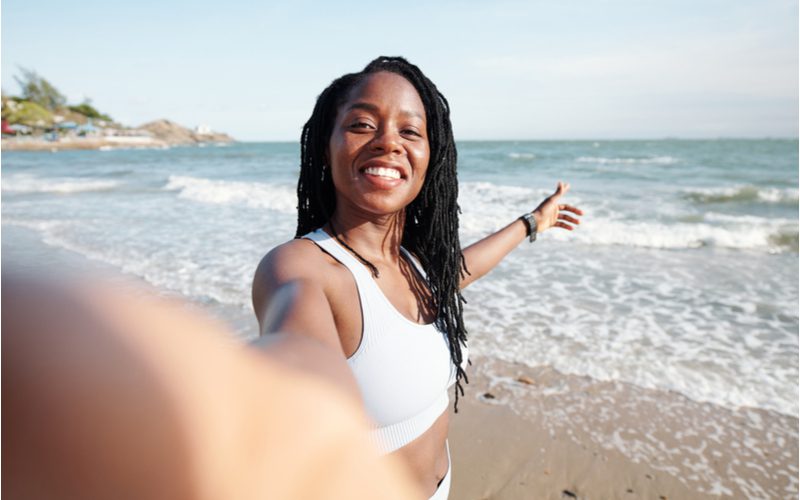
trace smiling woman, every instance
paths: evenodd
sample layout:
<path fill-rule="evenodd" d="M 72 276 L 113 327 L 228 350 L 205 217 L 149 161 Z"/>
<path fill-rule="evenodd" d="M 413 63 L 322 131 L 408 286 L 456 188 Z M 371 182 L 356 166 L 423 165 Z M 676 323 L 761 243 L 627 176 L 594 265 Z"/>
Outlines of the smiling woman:
<path fill-rule="evenodd" d="M 557 191 L 534 210 L 462 251 L 458 233 L 456 154 L 447 100 L 418 68 L 401 58 L 379 57 L 360 72 L 341 76 L 322 92 L 301 137 L 301 171 L 298 186 L 298 225 L 295 239 L 273 249 L 262 259 L 253 282 L 253 301 L 262 335 L 278 331 L 315 339 L 333 350 L 352 376 L 336 378 L 337 383 L 358 395 L 374 425 L 372 440 L 385 452 L 395 454 L 408 466 L 422 491 L 434 498 L 446 498 L 450 487 L 450 465 L 448 445 L 448 389 L 455 384 L 456 407 L 466 379 L 467 337 L 463 321 L 461 289 L 490 271 L 521 241 L 553 226 L 571 230 L 579 221 L 564 211 L 582 215 L 579 209 L 559 203 L 569 186 L 560 182 Z"/>
<path fill-rule="evenodd" d="M 384 71 L 375 73 L 361 82 L 348 102 L 343 105 L 335 121 L 329 144 L 328 159 L 337 196 L 337 214 L 350 211 L 364 219 L 375 217 L 393 217 L 418 196 L 425 179 L 430 155 L 424 106 L 414 87 L 402 76 Z"/>

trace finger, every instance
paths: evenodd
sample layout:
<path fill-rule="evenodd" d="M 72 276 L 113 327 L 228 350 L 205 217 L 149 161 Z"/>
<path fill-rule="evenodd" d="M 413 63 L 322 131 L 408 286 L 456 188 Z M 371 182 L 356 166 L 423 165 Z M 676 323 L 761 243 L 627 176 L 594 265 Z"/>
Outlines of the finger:
<path fill-rule="evenodd" d="M 577 215 L 583 215 L 583 211 L 576 207 L 570 205 L 562 204 L 564 205 L 559 205 L 559 210 L 568 211 L 576 214 Z"/>
<path fill-rule="evenodd" d="M 571 226 L 565 223 L 558 221 L 551 227 L 558 227 L 571 231 L 574 229 L 573 226 Z"/>
<path fill-rule="evenodd" d="M 565 214 L 559 214 L 558 219 L 570 222 L 574 224 L 580 224 L 580 221 L 577 219 Z"/>

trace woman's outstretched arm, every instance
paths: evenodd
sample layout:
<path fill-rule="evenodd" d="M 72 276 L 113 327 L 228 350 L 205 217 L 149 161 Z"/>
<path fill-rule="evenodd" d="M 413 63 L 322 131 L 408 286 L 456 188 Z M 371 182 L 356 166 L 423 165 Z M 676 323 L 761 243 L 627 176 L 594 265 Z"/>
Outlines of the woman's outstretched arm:
<path fill-rule="evenodd" d="M 271 347 L 263 352 L 277 362 L 318 375 L 342 389 L 362 404 L 357 384 L 348 366 L 338 335 L 333 313 L 319 276 L 319 251 L 302 241 L 293 240 L 269 252 L 262 260 L 255 273 L 252 289 L 253 306 L 259 325 L 259 339 L 252 344 L 256 347 Z M 324 358 L 326 363 L 310 362 L 319 358 Z"/>
<path fill-rule="evenodd" d="M 463 250 L 466 265 L 469 273 L 460 280 L 462 289 L 487 274 L 507 255 L 527 237 L 528 231 L 526 223 L 522 219 L 518 219 L 503 228 L 472 244 Z M 570 186 L 566 183 L 559 182 L 555 193 L 544 200 L 532 213 L 537 225 L 537 232 L 540 233 L 552 227 L 557 227 L 568 230 L 573 230 L 573 225 L 580 224 L 580 220 L 566 212 L 579 216 L 583 215 L 582 211 L 576 207 L 562 203 L 561 199 L 568 191 Z"/>
<path fill-rule="evenodd" d="M 369 441 L 367 419 L 353 399 L 319 376 L 320 366 L 343 364 L 332 350 L 313 340 L 293 336 L 290 344 L 277 343 L 258 350 L 235 343 L 225 328 L 182 304 L 102 286 L 68 287 L 54 284 L 53 278 L 37 280 L 3 275 L 2 316 L 3 492 L 20 499 L 53 498 L 107 499 L 120 497 L 162 499 L 262 498 L 340 500 L 422 498 L 404 468 L 391 457 L 380 457 Z M 286 356 L 304 355 L 298 366 L 286 366 Z M 300 369 L 302 363 L 315 369 Z"/>

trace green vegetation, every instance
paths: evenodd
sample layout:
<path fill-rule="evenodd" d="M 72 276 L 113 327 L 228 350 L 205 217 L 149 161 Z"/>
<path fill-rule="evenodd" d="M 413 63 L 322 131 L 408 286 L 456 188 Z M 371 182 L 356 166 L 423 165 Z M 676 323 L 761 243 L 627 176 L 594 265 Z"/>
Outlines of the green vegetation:
<path fill-rule="evenodd" d="M 21 124 L 37 128 L 47 128 L 53 126 L 56 120 L 65 119 L 82 123 L 89 119 L 103 120 L 109 122 L 114 122 L 111 117 L 97 110 L 88 99 L 81 104 L 73 105 L 67 105 L 67 99 L 55 86 L 32 70 L 20 67 L 20 75 L 14 77 L 20 88 L 21 92 L 19 96 L 7 96 L 3 92 L 2 101 L 2 119 L 7 120 L 9 124 Z"/>
<path fill-rule="evenodd" d="M 51 126 L 54 121 L 52 113 L 35 102 L 14 98 L 4 99 L 2 103 L 2 119 L 7 120 L 9 124 L 20 124 L 32 127 L 45 128 Z"/>
<path fill-rule="evenodd" d="M 102 114 L 92 106 L 89 101 L 88 101 L 81 104 L 68 106 L 68 109 L 72 111 L 80 114 L 88 118 L 103 120 L 110 122 L 113 121 L 107 114 Z"/>
<path fill-rule="evenodd" d="M 22 76 L 15 76 L 15 79 L 20 86 L 22 92 L 21 97 L 25 100 L 36 104 L 50 111 L 54 111 L 66 105 L 66 97 L 62 94 L 48 81 L 39 75 L 34 71 L 19 67 Z"/>

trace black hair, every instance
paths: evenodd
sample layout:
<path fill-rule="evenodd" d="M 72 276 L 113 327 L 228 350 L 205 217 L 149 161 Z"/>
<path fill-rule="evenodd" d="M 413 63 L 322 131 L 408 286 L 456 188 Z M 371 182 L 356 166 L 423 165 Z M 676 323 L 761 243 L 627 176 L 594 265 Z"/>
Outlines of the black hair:
<path fill-rule="evenodd" d="M 460 280 L 468 272 L 461 249 L 458 231 L 459 208 L 458 204 L 457 157 L 447 100 L 419 68 L 401 57 L 387 57 L 381 56 L 370 62 L 361 72 L 346 74 L 335 80 L 319 95 L 311 117 L 304 126 L 301 137 L 301 166 L 298 184 L 298 211 L 297 238 L 328 223 L 336 207 L 335 191 L 330 170 L 326 165 L 327 150 L 339 107 L 344 103 L 352 89 L 370 74 L 385 71 L 401 75 L 414 86 L 423 103 L 426 113 L 430 158 L 425 180 L 418 196 L 406 207 L 402 245 L 418 258 L 425 272 L 437 315 L 435 324 L 448 338 L 451 358 L 456 367 L 455 406 L 456 412 L 459 395 L 465 394 L 461 381 L 469 383 L 462 366 L 462 347 L 466 346 L 467 333 L 463 321 L 463 305 L 465 301 L 460 292 Z M 376 275 L 376 267 L 347 246 Z"/>

